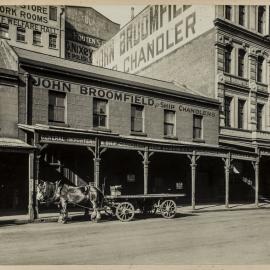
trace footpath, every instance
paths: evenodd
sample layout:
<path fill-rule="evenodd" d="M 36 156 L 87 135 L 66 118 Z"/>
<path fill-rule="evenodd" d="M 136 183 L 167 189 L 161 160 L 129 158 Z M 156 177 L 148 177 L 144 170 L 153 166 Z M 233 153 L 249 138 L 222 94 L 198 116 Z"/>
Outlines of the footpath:
<path fill-rule="evenodd" d="M 228 209 L 223 205 L 208 204 L 202 205 L 196 205 L 195 210 L 193 210 L 191 206 L 183 206 L 177 208 L 177 213 L 181 213 L 185 214 L 192 213 L 215 212 L 224 211 L 234 211 L 253 210 L 255 211 L 259 209 L 270 209 L 270 203 L 260 203 L 258 207 L 255 206 L 255 204 L 231 204 Z M 13 211 L 0 211 L 0 227 L 4 226 L 29 223 L 28 214 L 23 212 Z M 39 218 L 33 222 L 35 223 L 44 222 L 56 222 L 59 214 L 57 209 L 53 209 L 51 210 L 47 210 L 39 213 Z M 83 216 L 84 211 L 79 209 L 69 210 L 69 219 L 75 219 L 79 216 Z"/>

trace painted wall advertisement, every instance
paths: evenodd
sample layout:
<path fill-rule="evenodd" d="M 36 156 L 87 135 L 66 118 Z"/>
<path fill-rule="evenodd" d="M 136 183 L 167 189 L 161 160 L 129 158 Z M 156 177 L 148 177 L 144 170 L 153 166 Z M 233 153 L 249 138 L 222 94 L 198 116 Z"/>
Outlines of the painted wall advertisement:
<path fill-rule="evenodd" d="M 100 47 L 102 45 L 103 41 L 102 39 L 98 38 L 73 30 L 66 28 L 66 32 L 65 51 L 65 58 L 74 61 L 82 62 L 88 64 L 92 64 L 92 55 L 93 51 Z"/>
<path fill-rule="evenodd" d="M 183 5 L 149 5 L 143 11 L 124 27 L 111 39 L 93 53 L 93 64 L 104 67 L 131 73 L 136 73 L 154 62 L 189 42 L 214 27 L 213 22 L 215 15 L 215 6 Z"/>
<path fill-rule="evenodd" d="M 0 23 L 17 26 L 26 29 L 30 29 L 35 31 L 46 32 L 50 33 L 55 34 L 59 31 L 58 22 L 56 21 L 49 20 L 49 6 L 24 5 L 22 6 L 0 6 Z"/>

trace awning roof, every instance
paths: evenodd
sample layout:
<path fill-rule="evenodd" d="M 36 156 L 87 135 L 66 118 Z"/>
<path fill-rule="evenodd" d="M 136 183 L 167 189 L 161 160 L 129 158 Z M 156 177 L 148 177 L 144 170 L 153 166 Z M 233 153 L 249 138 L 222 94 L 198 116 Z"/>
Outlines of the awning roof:
<path fill-rule="evenodd" d="M 250 160 L 256 158 L 256 153 L 248 151 L 241 150 L 234 147 L 228 147 L 224 146 L 201 143 L 181 141 L 176 141 L 164 139 L 156 139 L 144 137 L 130 136 L 126 136 L 120 135 L 116 133 L 111 133 L 100 131 L 79 129 L 67 127 L 63 127 L 44 125 L 39 124 L 31 125 L 19 124 L 18 127 L 25 131 L 36 132 L 44 132 L 53 136 L 56 134 L 61 134 L 69 136 L 78 136 L 76 135 L 94 137 L 107 138 L 111 140 L 119 140 L 128 142 L 148 144 L 151 145 L 159 145 L 168 146 L 176 149 L 180 147 L 184 148 L 188 147 L 193 150 L 195 150 L 199 153 L 204 151 L 209 152 L 209 156 L 213 156 L 226 157 L 227 154 L 230 153 L 235 156 L 235 158 Z"/>
<path fill-rule="evenodd" d="M 0 138 L 0 148 L 19 148 L 28 149 L 30 150 L 34 148 L 34 147 L 26 143 L 25 142 L 15 138 L 1 137 Z"/>

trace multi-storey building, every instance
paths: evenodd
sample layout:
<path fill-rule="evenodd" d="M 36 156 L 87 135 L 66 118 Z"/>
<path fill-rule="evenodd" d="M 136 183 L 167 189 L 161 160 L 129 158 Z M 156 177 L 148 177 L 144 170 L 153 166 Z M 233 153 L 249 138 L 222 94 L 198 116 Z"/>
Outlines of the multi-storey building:
<path fill-rule="evenodd" d="M 119 25 L 111 21 L 92 8 L 88 7 L 54 6 L 22 5 L 24 6 L 0 6 L 0 38 L 7 40 L 10 45 L 25 49 L 58 57 L 65 58 L 90 64 L 92 63 L 92 52 L 97 48 L 105 41 L 114 35 L 119 29 Z"/>
<path fill-rule="evenodd" d="M 184 87 L 175 84 L 74 62 L 9 46 L 6 41 L 2 41 L 1 51 L 3 62 L 1 90 L 5 103 L 9 104 L 10 117 L 0 114 L 0 123 L 7 123 L 6 128 L 0 131 L 1 137 L 15 138 L 21 144 L 16 146 L 16 149 L 24 150 L 24 156 L 17 156 L 15 160 L 25 165 L 19 170 L 15 170 L 16 165 L 8 161 L 6 152 L 0 153 L 3 163 L 14 172 L 13 178 L 7 172 L 1 181 L 6 193 L 6 201 L 11 205 L 16 202 L 25 207 L 29 195 L 29 211 L 31 219 L 37 216 L 34 192 L 38 179 L 54 181 L 64 177 L 75 184 L 80 185 L 93 182 L 108 194 L 110 185 L 122 185 L 124 194 L 172 192 L 186 192 L 185 202 L 191 204 L 213 201 L 228 204 L 228 164 L 231 158 L 245 161 L 246 170 L 251 171 L 250 161 L 256 161 L 256 154 L 227 147 L 220 147 L 218 143 L 219 127 L 219 104 L 217 100 L 199 95 Z M 243 183 L 231 184 L 231 191 L 237 199 L 253 201 L 258 191 L 246 189 Z M 242 194 L 238 194 L 239 184 L 241 189 L 246 191 Z M 21 191 L 15 193 L 15 187 Z M 7 171 L 2 170 L 1 174 Z M 1 107 L 6 105 L 1 103 Z"/>
<path fill-rule="evenodd" d="M 95 55 L 95 64 L 153 78 L 174 81 L 180 85 L 184 85 L 202 94 L 219 100 L 221 104 L 220 111 L 220 130 L 219 141 L 221 145 L 232 146 L 256 152 L 259 156 L 255 166 L 260 166 L 260 194 L 270 196 L 269 179 L 270 131 L 269 102 L 270 87 L 269 56 L 270 35 L 269 28 L 269 6 L 242 5 L 204 6 L 158 5 L 160 6 L 149 6 L 120 31 L 114 38 L 103 45 Z M 241 174 L 244 170 L 241 164 L 234 162 L 235 166 Z M 242 177 L 242 181 L 247 181 Z"/>

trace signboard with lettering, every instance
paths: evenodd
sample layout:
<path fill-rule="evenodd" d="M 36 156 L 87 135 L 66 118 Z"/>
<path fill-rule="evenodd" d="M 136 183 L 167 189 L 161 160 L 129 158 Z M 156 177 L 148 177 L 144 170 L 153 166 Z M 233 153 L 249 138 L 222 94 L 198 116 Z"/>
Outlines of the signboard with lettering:
<path fill-rule="evenodd" d="M 65 54 L 65 58 L 71 60 L 81 62 L 88 64 L 92 64 L 92 55 L 93 51 L 100 47 L 102 45 L 103 41 L 102 39 L 94 37 L 93 36 L 78 32 L 77 31 L 66 28 Z"/>
<path fill-rule="evenodd" d="M 33 78 L 33 86 L 46 89 L 59 91 L 76 94 L 88 96 L 110 100 L 141 105 L 154 107 L 155 108 L 159 108 L 173 110 L 177 110 L 183 113 L 188 113 L 201 115 L 207 117 L 217 117 L 218 115 L 217 110 L 213 110 L 209 108 L 200 107 L 196 105 L 187 104 L 178 102 L 170 102 L 164 99 L 158 98 L 153 97 L 145 95 L 133 94 L 126 92 L 88 85 L 78 84 L 72 83 L 70 82 L 35 76 Z"/>
<path fill-rule="evenodd" d="M 175 50 L 214 27 L 213 22 L 215 15 L 215 6 L 183 5 L 150 5 L 137 16 L 133 20 L 120 30 L 120 32 L 93 53 L 93 64 L 104 67 L 131 73 L 135 73 Z"/>
<path fill-rule="evenodd" d="M 25 5 L 21 6 L 0 6 L 0 23 L 17 26 L 25 29 L 29 29 L 42 32 L 46 32 L 54 34 L 57 34 L 59 30 L 58 24 L 58 20 L 54 21 L 49 19 L 49 6 Z"/>

